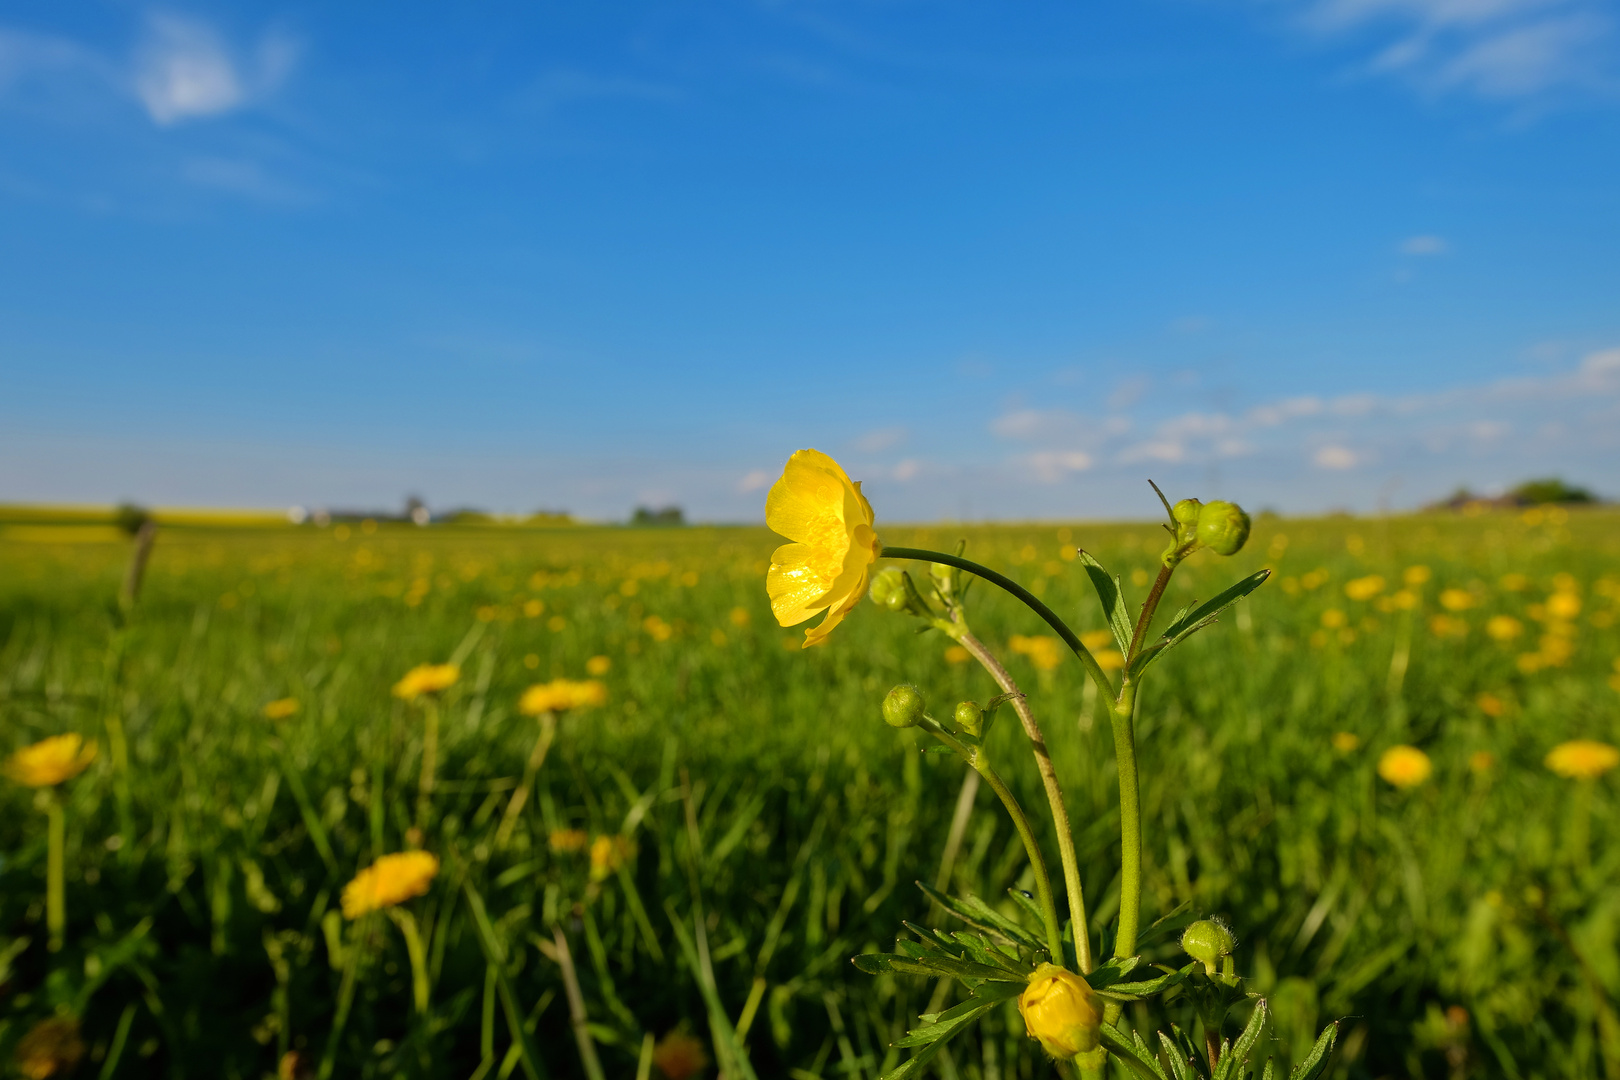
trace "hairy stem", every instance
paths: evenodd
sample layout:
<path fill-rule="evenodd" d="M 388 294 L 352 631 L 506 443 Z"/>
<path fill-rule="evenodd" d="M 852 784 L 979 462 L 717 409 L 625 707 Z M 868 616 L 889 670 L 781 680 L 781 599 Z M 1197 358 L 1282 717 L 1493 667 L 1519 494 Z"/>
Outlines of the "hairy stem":
<path fill-rule="evenodd" d="M 1175 568 L 1176 562 L 1171 562 L 1162 566 L 1144 603 L 1134 630 L 1129 650 L 1126 657 L 1127 663 L 1137 656 L 1142 642 Z"/>
<path fill-rule="evenodd" d="M 1064 877 L 1077 962 L 1082 973 L 1089 973 L 1093 967 L 1086 910 L 1070 822 L 1057 776 L 1043 735 L 1025 697 L 999 660 L 971 633 L 959 627 L 953 637 L 972 654 L 991 675 L 1003 692 L 1012 695 L 1011 702 L 1030 741 L 1052 814 Z"/>
<path fill-rule="evenodd" d="M 945 564 L 968 572 L 999 587 L 1021 601 L 1052 628 L 1078 658 L 1100 690 L 1113 697 L 1114 691 L 1108 677 L 1090 651 L 1068 625 L 1038 598 L 1013 580 L 983 565 L 957 556 L 925 549 L 884 546 L 881 555 L 886 558 L 905 559 Z"/>
<path fill-rule="evenodd" d="M 1140 913 L 1142 838 L 1138 771 L 1134 738 L 1134 720 L 1137 686 L 1128 685 L 1111 715 L 1120 792 L 1121 832 L 1121 890 L 1119 920 L 1114 953 L 1115 957 L 1126 958 L 1135 955 Z"/>

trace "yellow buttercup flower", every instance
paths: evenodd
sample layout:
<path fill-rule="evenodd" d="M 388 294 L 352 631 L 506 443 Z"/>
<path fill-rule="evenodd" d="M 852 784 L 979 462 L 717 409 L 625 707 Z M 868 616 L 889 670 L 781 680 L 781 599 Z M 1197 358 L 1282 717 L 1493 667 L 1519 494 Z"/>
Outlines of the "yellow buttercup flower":
<path fill-rule="evenodd" d="M 882 545 L 874 530 L 874 513 L 859 487 L 832 458 L 814 449 L 796 451 L 767 495 L 766 525 L 792 542 L 775 550 L 767 576 L 767 590 L 774 614 L 782 626 L 794 626 L 825 610 L 827 615 L 819 625 L 807 629 L 803 648 L 819 645 L 866 593 L 871 566 L 881 554 Z"/>
<path fill-rule="evenodd" d="M 586 668 L 588 674 L 599 677 L 608 673 L 612 666 L 612 660 L 606 655 L 597 655 L 587 659 Z"/>
<path fill-rule="evenodd" d="M 555 853 L 572 853 L 584 850 L 589 839 L 584 831 L 576 829 L 555 829 L 548 834 L 548 847 Z"/>
<path fill-rule="evenodd" d="M 436 856 L 421 850 L 383 856 L 361 871 L 342 889 L 341 904 L 344 916 L 351 920 L 370 912 L 397 905 L 414 897 L 425 894 L 439 870 L 440 862 Z"/>
<path fill-rule="evenodd" d="M 1335 750 L 1343 754 L 1348 754 L 1359 748 L 1361 740 L 1356 734 L 1344 731 L 1338 731 L 1331 738 L 1331 742 Z"/>
<path fill-rule="evenodd" d="M 1611 745 L 1591 740 L 1582 739 L 1565 742 L 1555 747 L 1546 757 L 1545 764 L 1551 770 L 1561 776 L 1573 779 L 1595 779 L 1620 764 L 1620 751 Z"/>
<path fill-rule="evenodd" d="M 683 1030 L 677 1029 L 669 1032 L 656 1043 L 652 1056 L 653 1062 L 667 1080 L 689 1080 L 703 1071 L 710 1063 L 702 1042 Z"/>
<path fill-rule="evenodd" d="M 1043 635 L 1037 636 L 1013 635 L 1008 642 L 1011 651 L 1028 657 L 1038 670 L 1049 671 L 1057 669 L 1061 664 L 1064 653 L 1058 638 Z"/>
<path fill-rule="evenodd" d="M 71 733 L 51 737 L 17 751 L 8 757 L 1 771 L 12 780 L 29 787 L 40 788 L 58 785 L 82 773 L 97 757 L 97 746 L 94 741 L 86 742 L 80 734 Z"/>
<path fill-rule="evenodd" d="M 1030 1037 L 1037 1039 L 1048 1053 L 1061 1060 L 1070 1060 L 1078 1054 L 1093 1051 L 1098 1047 L 1103 1010 L 1094 992 L 1083 978 L 1057 965 L 1046 963 L 1039 966 L 1031 976 L 1028 986 L 1018 999 L 1018 1006 Z"/>
<path fill-rule="evenodd" d="M 1362 601 L 1370 599 L 1384 589 L 1386 583 L 1384 577 L 1377 575 L 1371 575 L 1351 580 L 1344 587 L 1345 595 L 1353 600 Z"/>
<path fill-rule="evenodd" d="M 529 687 L 520 698 L 519 707 L 524 714 L 534 716 L 549 712 L 554 713 L 582 707 L 604 705 L 608 699 L 605 685 L 595 680 L 556 679 L 550 682 Z"/>
<path fill-rule="evenodd" d="M 296 714 L 300 709 L 300 702 L 295 698 L 284 698 L 269 702 L 263 708 L 263 715 L 267 718 L 273 720 L 280 720 L 288 718 Z"/>
<path fill-rule="evenodd" d="M 1397 788 L 1408 789 L 1421 785 L 1432 775 L 1433 767 L 1430 758 L 1421 750 L 1411 745 L 1397 745 L 1385 750 L 1377 764 L 1378 775 Z"/>
<path fill-rule="evenodd" d="M 620 835 L 599 835 L 592 842 L 590 850 L 590 877 L 592 881 L 601 881 L 614 873 L 630 859 L 634 853 L 634 847 L 630 838 Z"/>
<path fill-rule="evenodd" d="M 424 694 L 442 692 L 454 684 L 459 678 L 460 670 L 459 665 L 447 664 L 421 664 L 411 669 L 393 688 L 393 695 L 411 701 Z"/>

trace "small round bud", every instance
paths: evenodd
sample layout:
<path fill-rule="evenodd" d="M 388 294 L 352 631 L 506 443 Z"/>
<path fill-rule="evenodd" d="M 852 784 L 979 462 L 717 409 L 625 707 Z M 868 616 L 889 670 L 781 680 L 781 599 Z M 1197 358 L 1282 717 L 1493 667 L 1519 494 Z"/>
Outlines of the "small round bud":
<path fill-rule="evenodd" d="M 1179 500 L 1172 508 L 1172 515 L 1179 524 L 1185 526 L 1196 526 L 1202 507 L 1201 501 L 1195 498 Z"/>
<path fill-rule="evenodd" d="M 877 605 L 890 610 L 899 611 L 905 609 L 907 601 L 903 571 L 893 567 L 882 570 L 873 576 L 869 592 L 870 599 Z"/>
<path fill-rule="evenodd" d="M 1214 974 L 1222 958 L 1230 954 L 1236 947 L 1235 939 L 1230 930 L 1219 922 L 1212 920 L 1201 920 L 1190 925 L 1182 936 L 1181 947 L 1192 958 L 1204 964 L 1207 972 Z"/>
<path fill-rule="evenodd" d="M 902 684 L 894 687 L 886 696 L 882 705 L 882 711 L 885 722 L 894 728 L 905 728 L 915 726 L 923 716 L 925 708 L 925 701 L 920 691 L 914 685 Z"/>
<path fill-rule="evenodd" d="M 954 717 L 956 724 L 960 729 L 968 734 L 976 737 L 982 733 L 984 713 L 975 701 L 963 701 L 956 706 Z"/>
<path fill-rule="evenodd" d="M 1027 987 L 1018 1000 L 1018 1006 L 1030 1037 L 1037 1039 L 1048 1053 L 1059 1060 L 1070 1060 L 1079 1054 L 1092 1052 L 1098 1048 L 1103 1009 L 1095 993 L 1082 977 L 1056 965 L 1044 962 L 1031 976 Z"/>
<path fill-rule="evenodd" d="M 960 579 L 960 571 L 953 567 L 939 563 L 932 563 L 929 568 L 929 575 L 935 587 L 943 598 L 950 599 L 955 595 Z"/>
<path fill-rule="evenodd" d="M 1197 528 L 1197 537 L 1200 543 L 1221 555 L 1228 556 L 1234 554 L 1244 546 L 1250 531 L 1250 518 L 1237 504 L 1221 500 L 1217 500 L 1203 506 L 1199 514 Z"/>

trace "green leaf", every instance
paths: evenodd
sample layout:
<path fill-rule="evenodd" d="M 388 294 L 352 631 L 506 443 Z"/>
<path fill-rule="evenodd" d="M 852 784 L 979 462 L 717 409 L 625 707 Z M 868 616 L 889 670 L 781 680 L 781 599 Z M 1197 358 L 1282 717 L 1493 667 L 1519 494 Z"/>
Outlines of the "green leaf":
<path fill-rule="evenodd" d="M 1139 935 L 1137 945 L 1138 949 L 1145 949 L 1154 943 L 1180 931 L 1195 920 L 1192 901 L 1185 901 L 1158 919 Z"/>
<path fill-rule="evenodd" d="M 1262 997 L 1257 1002 L 1248 1022 L 1230 1051 L 1224 1051 L 1214 1072 L 1213 1080 L 1241 1080 L 1248 1075 L 1250 1058 L 1267 1025 L 1269 1017 L 1269 1007 Z"/>
<path fill-rule="evenodd" d="M 1136 1000 L 1153 996 L 1181 982 L 1191 974 L 1197 964 L 1195 962 L 1181 969 L 1167 972 L 1153 979 L 1133 982 L 1116 982 L 1104 987 L 1094 987 L 1095 991 L 1101 996 L 1122 1000 Z"/>
<path fill-rule="evenodd" d="M 947 1032 L 937 1036 L 911 1059 L 882 1076 L 879 1080 L 907 1080 L 918 1075 L 924 1066 L 945 1046 L 947 1042 L 998 1003 L 993 1001 L 978 1004 L 977 1011 L 956 1020 Z"/>
<path fill-rule="evenodd" d="M 1080 550 L 1078 556 L 1097 593 L 1106 620 L 1122 655 L 1128 655 L 1133 634 L 1133 629 L 1118 577 L 1111 577 L 1098 561 L 1084 550 Z"/>
<path fill-rule="evenodd" d="M 1329 1023 L 1323 1030 L 1309 1054 L 1290 1072 L 1290 1080 L 1317 1080 L 1326 1070 L 1337 1036 L 1337 1021 Z"/>
<path fill-rule="evenodd" d="M 1192 1062 L 1178 1045 L 1161 1030 L 1158 1034 L 1163 1049 L 1164 1058 L 1168 1061 L 1173 1080 L 1198 1080 L 1198 1075 Z"/>
<path fill-rule="evenodd" d="M 1215 621 L 1224 610 L 1258 588 L 1270 575 L 1270 569 L 1263 569 L 1233 585 L 1209 601 L 1179 616 L 1164 632 L 1160 638 L 1142 649 L 1131 665 L 1131 675 L 1138 675 L 1143 671 L 1166 650 L 1178 644 L 1197 631 Z"/>
<path fill-rule="evenodd" d="M 951 1034 L 960 1026 L 977 1018 L 996 1004 L 996 1000 L 969 999 L 937 1015 L 936 1019 L 921 1027 L 910 1030 L 906 1037 L 891 1044 L 899 1049 L 924 1045 Z"/>
<path fill-rule="evenodd" d="M 1112 958 L 1098 965 L 1089 973 L 1084 976 L 1093 989 L 1099 989 L 1123 981 L 1124 977 L 1142 963 L 1142 958 L 1138 956 L 1124 958 Z"/>
<path fill-rule="evenodd" d="M 968 924 L 994 936 L 998 936 L 1031 950 L 1044 952 L 1044 947 L 1038 939 L 1016 922 L 993 910 L 982 900 L 976 897 L 957 898 L 943 892 L 922 881 L 917 881 L 918 887 L 933 901 Z"/>
<path fill-rule="evenodd" d="M 1155 1057 L 1134 1033 L 1129 1041 L 1118 1028 L 1104 1023 L 1099 1030 L 1103 1044 L 1132 1072 L 1146 1080 L 1169 1080 Z"/>

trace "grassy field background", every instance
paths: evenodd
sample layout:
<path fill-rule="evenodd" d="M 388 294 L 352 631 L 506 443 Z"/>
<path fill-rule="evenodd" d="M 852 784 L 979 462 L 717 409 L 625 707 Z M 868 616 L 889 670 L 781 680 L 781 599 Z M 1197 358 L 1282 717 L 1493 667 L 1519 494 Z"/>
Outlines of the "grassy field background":
<path fill-rule="evenodd" d="M 758 1077 L 874 1077 L 904 1059 L 888 1045 L 947 987 L 856 972 L 851 955 L 889 948 L 902 920 L 930 918 L 914 880 L 935 881 L 965 770 L 881 723 L 877 705 L 895 682 L 917 682 L 938 710 L 995 692 L 986 675 L 947 658 L 944 639 L 864 603 L 819 651 L 771 620 L 762 580 L 775 539 L 762 529 L 421 529 L 396 525 L 161 529 L 141 603 L 124 626 L 114 604 L 129 545 L 104 524 L 35 520 L 0 523 L 0 754 L 65 730 L 99 739 L 102 757 L 67 787 L 68 947 L 53 956 L 44 948 L 45 819 L 29 789 L 0 783 L 0 1061 L 39 1020 L 65 1008 L 82 1016 L 83 1076 L 269 1077 L 331 1064 L 336 1076 L 582 1077 L 553 928 L 563 929 L 606 1075 L 637 1076 L 646 1039 L 683 1027 L 706 1045 L 735 1028 Z M 1232 922 L 1240 970 L 1274 1004 L 1279 1054 L 1297 1054 L 1324 1021 L 1344 1018 L 1334 1076 L 1620 1076 L 1620 844 L 1614 841 L 1616 774 L 1582 784 L 1543 767 L 1548 749 L 1575 736 L 1620 742 L 1620 513 L 1550 511 L 1478 516 L 1258 521 L 1247 550 L 1230 560 L 1198 554 L 1175 577 L 1167 612 L 1263 565 L 1277 573 L 1255 596 L 1156 666 L 1140 711 L 1148 920 L 1184 902 Z M 1073 661 L 1045 671 L 1006 643 L 1044 628 L 1006 597 L 979 586 L 970 598 L 974 626 L 1031 694 L 1064 780 L 1095 926 L 1115 915 L 1117 847 L 1111 737 Z M 455 658 L 464 674 L 443 699 L 439 781 L 423 845 L 444 860 L 431 892 L 410 905 L 427 938 L 430 1006 L 415 1011 L 405 941 L 384 917 L 347 925 L 335 910 L 342 885 L 379 854 L 402 850 L 415 812 L 424 710 L 389 694 L 411 665 Z M 1141 599 L 1163 535 L 1154 525 L 1050 525 L 881 530 L 890 543 L 950 547 L 1010 573 L 1086 630 L 1103 624 L 1071 549 L 1091 550 Z M 565 715 L 531 798 L 503 846 L 496 833 L 538 734 L 516 700 L 535 681 L 584 675 L 596 656 L 609 703 Z M 948 874 L 952 888 L 996 900 L 1027 881 L 1017 836 L 984 790 Z M 938 1075 L 983 1078 L 1050 1074 L 1010 1005 L 936 1061 Z M 1045 802 L 1017 725 L 1003 724 L 991 738 L 1000 766 L 1037 820 Z M 1435 762 L 1430 782 L 1403 792 L 1376 778 L 1377 755 L 1397 742 L 1419 745 Z M 589 853 L 553 849 L 553 832 L 625 838 L 623 867 L 591 880 Z M 354 1006 L 335 1044 L 330 1037 L 346 964 L 355 972 Z M 1186 1020 L 1174 1004 L 1126 1014 L 1141 1027 Z M 107 753 L 109 720 L 128 735 L 127 773 Z M 274 721 L 264 706 L 291 697 L 299 711 Z"/>

